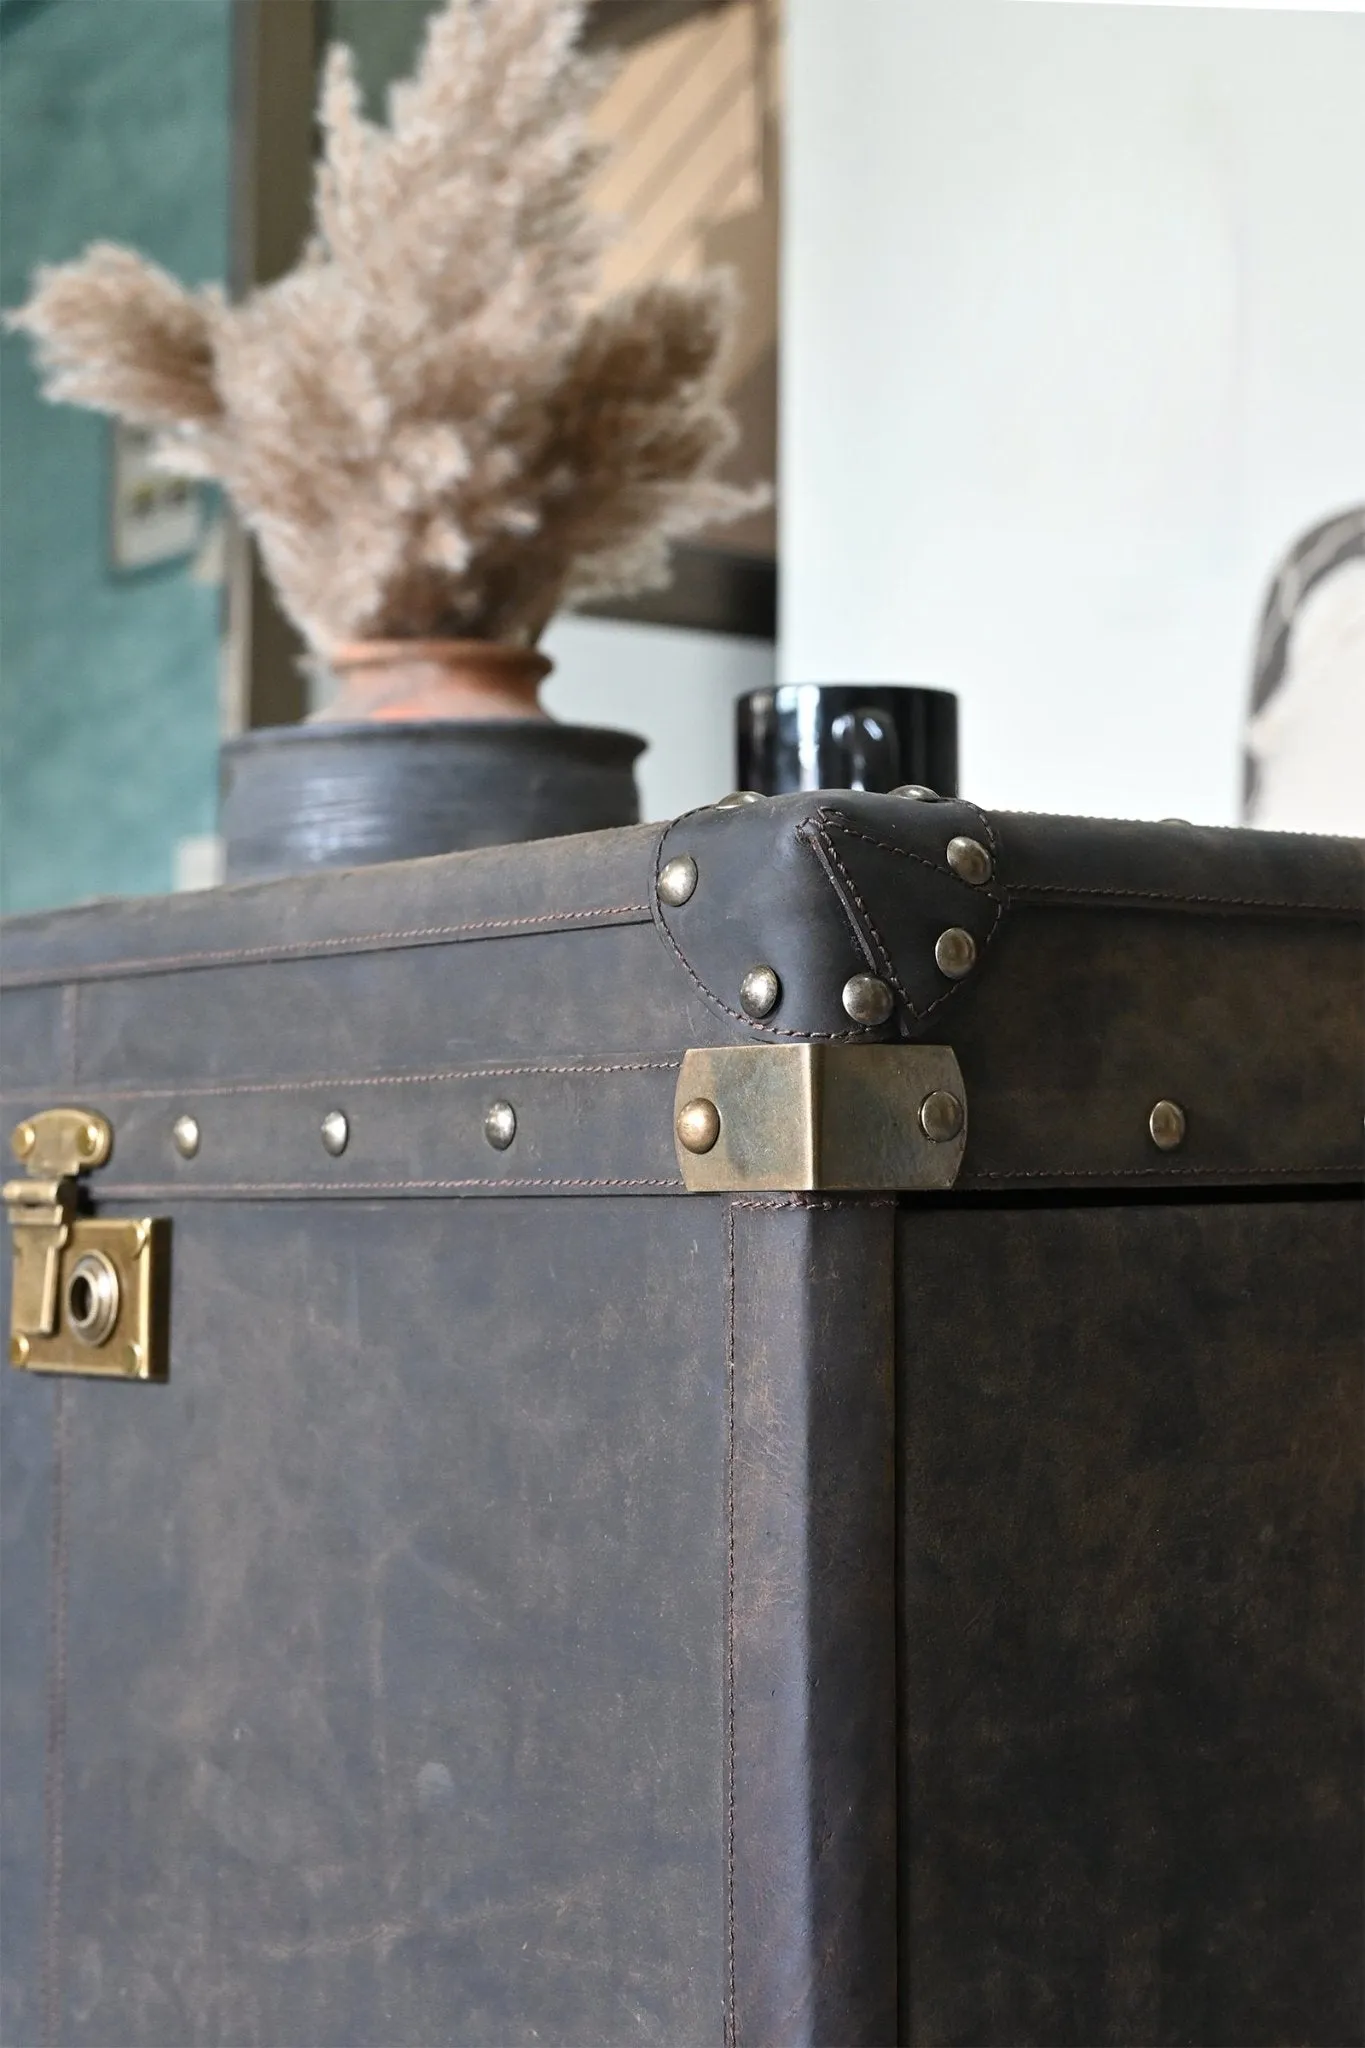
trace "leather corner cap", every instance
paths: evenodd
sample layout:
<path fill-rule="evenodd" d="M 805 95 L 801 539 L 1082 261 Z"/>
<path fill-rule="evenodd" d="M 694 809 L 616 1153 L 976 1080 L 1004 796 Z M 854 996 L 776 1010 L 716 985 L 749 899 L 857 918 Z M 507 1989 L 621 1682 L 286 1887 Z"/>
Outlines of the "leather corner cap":
<path fill-rule="evenodd" d="M 1005 897 L 994 881 L 998 847 L 983 812 L 960 800 L 925 800 L 832 790 L 773 798 L 688 813 L 666 828 L 659 843 L 652 895 L 656 927 L 700 993 L 717 1013 L 761 1039 L 870 1041 L 917 1036 L 976 976 L 1005 912 Z M 883 1021 L 860 1025 L 843 1008 L 844 985 L 856 975 L 871 975 L 891 989 L 895 1008 Z M 958 851 L 959 864 L 983 878 L 970 882 L 950 866 L 948 848 L 953 840 L 970 840 L 985 856 Z M 745 995 L 745 979 L 761 967 L 777 978 L 777 999 L 765 1010 L 771 980 Z"/>

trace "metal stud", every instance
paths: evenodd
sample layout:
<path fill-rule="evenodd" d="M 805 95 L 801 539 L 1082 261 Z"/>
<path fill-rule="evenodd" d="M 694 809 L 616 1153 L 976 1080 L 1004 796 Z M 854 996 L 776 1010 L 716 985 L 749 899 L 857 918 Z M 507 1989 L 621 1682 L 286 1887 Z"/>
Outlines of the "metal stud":
<path fill-rule="evenodd" d="M 321 1139 L 325 1150 L 332 1156 L 339 1156 L 345 1151 L 349 1141 L 349 1122 L 344 1113 L 334 1108 L 323 1117 L 320 1128 Z"/>
<path fill-rule="evenodd" d="M 947 1091 L 935 1090 L 926 1097 L 920 1108 L 919 1121 L 925 1136 L 935 1143 L 950 1142 L 962 1132 L 964 1118 L 963 1107 L 958 1097 Z"/>
<path fill-rule="evenodd" d="M 11 1137 L 11 1149 L 17 1159 L 23 1160 L 31 1154 L 37 1142 L 37 1132 L 31 1122 L 21 1122 L 14 1130 Z"/>
<path fill-rule="evenodd" d="M 181 1156 L 187 1159 L 194 1158 L 200 1149 L 201 1137 L 200 1127 L 196 1119 L 188 1114 L 182 1114 L 175 1121 L 172 1127 L 172 1135 L 175 1146 Z"/>
<path fill-rule="evenodd" d="M 679 907 L 688 901 L 696 889 L 698 878 L 697 864 L 691 856 L 683 855 L 669 860 L 658 875 L 657 892 L 662 902 L 672 907 Z"/>
<path fill-rule="evenodd" d="M 484 1119 L 484 1135 L 490 1146 L 499 1151 L 506 1151 L 514 1141 L 517 1129 L 517 1117 L 513 1105 L 502 1099 L 490 1104 Z"/>
<path fill-rule="evenodd" d="M 770 1014 L 776 1008 L 781 992 L 780 979 L 772 967 L 758 964 L 747 972 L 741 983 L 740 998 L 742 1008 L 751 1018 L 760 1019 Z"/>
<path fill-rule="evenodd" d="M 935 946 L 935 960 L 941 972 L 951 979 L 961 979 L 970 972 L 976 961 L 976 944 L 970 933 L 959 927 L 951 927 L 939 936 Z"/>
<path fill-rule="evenodd" d="M 704 1154 L 714 1147 L 720 1135 L 720 1114 L 714 1102 L 706 1098 L 693 1098 L 679 1111 L 676 1121 L 676 1130 L 679 1141 L 686 1150 L 695 1154 Z"/>
<path fill-rule="evenodd" d="M 1187 1122 L 1185 1113 L 1180 1105 L 1168 1099 L 1161 1099 L 1153 1106 L 1148 1119 L 1149 1132 L 1154 1143 L 1161 1151 L 1172 1151 L 1179 1148 L 1186 1136 Z"/>
<path fill-rule="evenodd" d="M 714 807 L 721 810 L 737 809 L 762 801 L 760 793 L 746 790 L 739 790 L 731 793 L 719 800 Z"/>
<path fill-rule="evenodd" d="M 842 1004 L 846 1013 L 855 1023 L 867 1027 L 875 1027 L 884 1024 L 891 1015 L 894 1007 L 894 994 L 884 981 L 868 974 L 858 974 L 849 978 L 842 989 Z"/>
<path fill-rule="evenodd" d="M 972 838 L 959 836 L 950 840 L 947 847 L 947 859 L 949 867 L 958 878 L 973 886 L 982 886 L 991 879 L 993 868 L 991 857 L 986 848 Z"/>
<path fill-rule="evenodd" d="M 939 793 L 925 785 L 911 783 L 894 788 L 890 793 L 891 795 L 928 803 L 935 803 L 943 801 Z"/>

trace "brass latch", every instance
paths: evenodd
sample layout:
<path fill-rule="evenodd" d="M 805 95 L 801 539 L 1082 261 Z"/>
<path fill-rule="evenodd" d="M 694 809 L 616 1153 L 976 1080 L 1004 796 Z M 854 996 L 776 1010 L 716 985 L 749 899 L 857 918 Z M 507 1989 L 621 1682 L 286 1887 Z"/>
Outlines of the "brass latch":
<path fill-rule="evenodd" d="M 78 1213 L 82 1174 L 105 1164 L 112 1147 L 112 1127 L 97 1112 L 57 1107 L 36 1113 L 15 1127 L 11 1147 L 30 1177 L 6 1183 L 3 1190 L 13 1241 L 9 1354 L 12 1365 L 30 1371 L 104 1376 L 142 1380 L 163 1378 L 166 1368 L 167 1228 L 164 1221 L 99 1219 Z"/>
<path fill-rule="evenodd" d="M 798 1043 L 692 1049 L 683 1058 L 674 1104 L 676 1154 L 689 1192 L 823 1191 L 904 1192 L 951 1188 L 962 1164 L 967 1134 L 966 1090 L 953 1049 L 937 1045 L 849 1045 Z"/>

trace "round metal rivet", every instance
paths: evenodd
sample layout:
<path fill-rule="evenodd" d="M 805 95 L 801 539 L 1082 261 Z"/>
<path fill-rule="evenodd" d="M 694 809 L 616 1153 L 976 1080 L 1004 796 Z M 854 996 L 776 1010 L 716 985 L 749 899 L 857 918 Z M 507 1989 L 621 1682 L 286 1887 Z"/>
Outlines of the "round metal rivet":
<path fill-rule="evenodd" d="M 77 1137 L 77 1150 L 86 1158 L 93 1159 L 100 1149 L 102 1134 L 98 1126 L 90 1121 L 81 1127 Z"/>
<path fill-rule="evenodd" d="M 120 1285 L 117 1270 L 104 1252 L 87 1252 L 74 1263 L 66 1283 L 66 1322 L 73 1336 L 84 1345 L 96 1347 L 106 1343 L 117 1323 L 120 1303 Z"/>
<path fill-rule="evenodd" d="M 1174 1151 L 1184 1142 L 1187 1126 L 1186 1115 L 1180 1105 L 1168 1099 L 1162 1099 L 1155 1104 L 1150 1113 L 1148 1122 L 1151 1138 L 1158 1148 L 1164 1151 Z"/>
<path fill-rule="evenodd" d="M 846 1013 L 854 1022 L 867 1027 L 874 1027 L 885 1023 L 891 1015 L 894 1007 L 894 995 L 885 982 L 869 974 L 856 974 L 845 983 L 842 992 L 842 1004 Z"/>
<path fill-rule="evenodd" d="M 970 837 L 954 837 L 947 846 L 947 859 L 949 867 L 958 878 L 973 886 L 982 886 L 990 880 L 993 870 L 991 857 L 986 848 Z"/>
<path fill-rule="evenodd" d="M 1170 817 L 1158 821 L 1160 824 L 1169 826 L 1190 827 L 1191 821 L 1182 818 Z"/>
<path fill-rule="evenodd" d="M 9 1360 L 12 1366 L 23 1366 L 27 1361 L 30 1354 L 30 1341 L 25 1335 L 17 1333 L 11 1336 L 9 1344 Z"/>
<path fill-rule="evenodd" d="M 686 1150 L 695 1154 L 703 1154 L 711 1150 L 718 1140 L 721 1124 L 720 1115 L 715 1103 L 706 1098 L 695 1098 L 684 1105 L 677 1116 L 676 1128 L 679 1141 Z"/>
<path fill-rule="evenodd" d="M 349 1140 L 349 1122 L 344 1113 L 335 1109 L 328 1112 L 321 1121 L 320 1134 L 324 1149 L 332 1156 L 339 1156 L 346 1150 Z"/>
<path fill-rule="evenodd" d="M 142 1349 L 140 1345 L 131 1341 L 123 1349 L 122 1363 L 124 1374 L 131 1377 L 139 1374 L 142 1363 Z"/>
<path fill-rule="evenodd" d="M 37 1134 L 33 1124 L 24 1121 L 16 1127 L 11 1136 L 11 1148 L 14 1156 L 21 1160 L 27 1158 L 32 1152 L 37 1141 Z"/>
<path fill-rule="evenodd" d="M 495 1150 L 504 1151 L 511 1146 L 517 1132 L 517 1119 L 514 1107 L 506 1100 L 498 1100 L 489 1106 L 484 1119 L 484 1133 L 487 1141 Z"/>
<path fill-rule="evenodd" d="M 976 961 L 976 944 L 970 933 L 958 927 L 951 927 L 940 935 L 935 946 L 935 960 L 941 972 L 952 979 L 960 979 L 970 972 Z"/>
<path fill-rule="evenodd" d="M 962 1102 L 949 1091 L 938 1090 L 929 1094 L 921 1105 L 919 1120 L 924 1134 L 935 1143 L 950 1142 L 962 1132 L 964 1118 Z"/>
<path fill-rule="evenodd" d="M 780 978 L 770 966 L 759 965 L 750 969 L 741 982 L 740 997 L 742 1008 L 751 1018 L 763 1018 L 770 1014 L 777 1005 L 781 992 Z"/>
<path fill-rule="evenodd" d="M 926 786 L 912 783 L 896 787 L 890 793 L 891 795 L 918 801 L 935 803 L 943 800 L 938 792 Z"/>
<path fill-rule="evenodd" d="M 714 807 L 723 810 L 736 809 L 762 801 L 758 792 L 743 790 L 730 793 L 718 801 Z"/>
<path fill-rule="evenodd" d="M 697 887 L 698 873 L 696 862 L 691 856 L 683 855 L 669 860 L 659 874 L 657 888 L 660 900 L 669 906 L 680 907 L 690 899 Z"/>
<path fill-rule="evenodd" d="M 172 1128 L 173 1141 L 181 1156 L 187 1159 L 194 1157 L 200 1149 L 201 1133 L 199 1124 L 193 1116 L 185 1114 L 176 1119 Z"/>

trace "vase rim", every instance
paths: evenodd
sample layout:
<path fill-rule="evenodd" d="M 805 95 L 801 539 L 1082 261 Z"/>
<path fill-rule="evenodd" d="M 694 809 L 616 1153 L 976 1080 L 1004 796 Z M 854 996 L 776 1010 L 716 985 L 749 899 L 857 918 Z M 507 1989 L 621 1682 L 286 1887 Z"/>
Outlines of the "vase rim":
<path fill-rule="evenodd" d="M 324 659 L 334 670 L 349 670 L 406 661 L 429 661 L 448 666 L 464 663 L 526 676 L 531 671 L 541 680 L 553 670 L 553 661 L 534 647 L 468 637 L 425 637 L 390 639 L 360 639 L 335 643 L 328 651 Z"/>
<path fill-rule="evenodd" d="M 285 725 L 252 728 L 221 740 L 219 752 L 226 757 L 270 747 L 335 743 L 405 746 L 417 741 L 459 740 L 477 745 L 509 742 L 520 751 L 637 759 L 650 744 L 643 736 L 617 727 L 561 723 L 540 717 L 507 716 L 483 718 L 424 718 L 398 721 L 346 720 L 313 723 L 305 720 Z"/>

